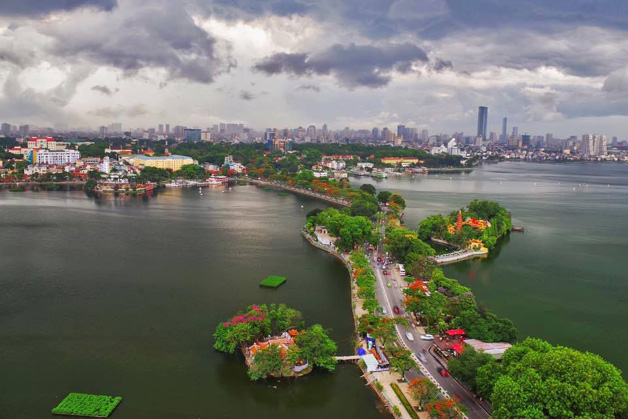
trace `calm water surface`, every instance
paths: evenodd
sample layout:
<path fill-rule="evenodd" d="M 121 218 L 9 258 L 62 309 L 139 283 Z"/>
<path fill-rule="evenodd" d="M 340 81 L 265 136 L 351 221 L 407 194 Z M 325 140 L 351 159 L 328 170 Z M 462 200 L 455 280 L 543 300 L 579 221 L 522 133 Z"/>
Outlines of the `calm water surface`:
<path fill-rule="evenodd" d="M 374 393 L 364 385 L 356 366 L 342 365 L 332 374 L 316 373 L 295 382 L 250 383 L 242 358 L 219 354 L 212 349 L 212 334 L 216 324 L 251 303 L 284 302 L 302 311 L 309 324 L 320 323 L 332 329 L 332 336 L 339 344 L 341 353 L 350 353 L 353 328 L 348 274 L 339 261 L 308 244 L 299 234 L 306 213 L 321 203 L 293 196 L 284 197 L 248 185 L 222 193 L 220 189 L 206 190 L 201 197 L 196 190 L 170 190 L 149 199 L 93 199 L 80 192 L 0 192 L 0 418 L 51 418 L 50 410 L 70 391 L 124 396 L 112 418 L 300 418 L 343 417 L 382 418 Z M 288 282 L 277 290 L 261 289 L 257 284 L 268 274 L 288 276 Z"/>
<path fill-rule="evenodd" d="M 525 226 L 525 233 L 512 233 L 489 259 L 482 261 L 468 261 L 446 266 L 445 273 L 472 288 L 478 301 L 497 313 L 514 321 L 523 336 L 538 336 L 551 342 L 597 353 L 621 368 L 626 378 L 628 371 L 628 359 L 625 355 L 628 339 L 625 326 L 628 319 L 628 276 L 625 259 L 628 252 L 628 165 L 583 163 L 565 164 L 501 163 L 482 167 L 469 174 L 416 176 L 412 178 L 391 178 L 374 184 L 379 188 L 401 192 L 407 201 L 405 220 L 408 227 L 416 229 L 419 221 L 434 213 L 447 214 L 476 198 L 499 201 L 513 213 L 513 225 Z M 356 185 L 365 179 L 352 179 Z"/>

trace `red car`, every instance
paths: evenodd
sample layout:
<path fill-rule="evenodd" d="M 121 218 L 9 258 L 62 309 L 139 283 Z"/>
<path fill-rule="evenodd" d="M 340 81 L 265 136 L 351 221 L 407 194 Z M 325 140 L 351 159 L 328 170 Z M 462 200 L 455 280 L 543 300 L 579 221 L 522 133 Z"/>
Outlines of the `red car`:
<path fill-rule="evenodd" d="M 394 314 L 398 315 L 399 313 L 400 315 L 400 310 L 398 306 L 394 306 L 393 309 Z"/>
<path fill-rule="evenodd" d="M 439 367 L 438 366 L 437 370 L 441 376 L 445 377 L 449 377 L 450 375 L 450 374 L 446 369 Z"/>

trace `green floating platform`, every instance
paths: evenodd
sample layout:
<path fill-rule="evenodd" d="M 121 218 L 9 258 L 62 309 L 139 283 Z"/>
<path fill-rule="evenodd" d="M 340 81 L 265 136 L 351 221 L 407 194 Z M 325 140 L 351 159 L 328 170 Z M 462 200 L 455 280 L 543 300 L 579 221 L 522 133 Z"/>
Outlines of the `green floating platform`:
<path fill-rule="evenodd" d="M 276 288 L 283 284 L 283 283 L 287 281 L 287 277 L 277 276 L 273 276 L 271 275 L 264 279 L 260 284 L 260 286 L 265 287 L 272 288 Z"/>
<path fill-rule="evenodd" d="M 75 416 L 103 418 L 108 417 L 121 401 L 123 397 L 117 397 L 102 395 L 95 395 L 79 393 L 69 393 L 52 411 L 53 414 Z"/>

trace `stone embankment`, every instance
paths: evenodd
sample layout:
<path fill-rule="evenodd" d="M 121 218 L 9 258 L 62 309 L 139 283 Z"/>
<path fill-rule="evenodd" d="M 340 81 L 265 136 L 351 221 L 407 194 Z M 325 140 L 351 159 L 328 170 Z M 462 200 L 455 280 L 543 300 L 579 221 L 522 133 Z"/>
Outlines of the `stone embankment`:
<path fill-rule="evenodd" d="M 298 194 L 315 198 L 337 205 L 348 207 L 351 205 L 351 202 L 343 198 L 333 197 L 326 194 L 320 193 L 307 188 L 288 185 L 282 182 L 248 178 L 243 178 L 242 180 L 252 184 L 280 189 Z"/>

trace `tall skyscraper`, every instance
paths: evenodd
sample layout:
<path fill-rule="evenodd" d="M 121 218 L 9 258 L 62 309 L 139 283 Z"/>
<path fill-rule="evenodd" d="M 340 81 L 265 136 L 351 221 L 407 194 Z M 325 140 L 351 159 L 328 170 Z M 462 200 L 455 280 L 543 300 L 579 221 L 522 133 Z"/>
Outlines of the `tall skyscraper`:
<path fill-rule="evenodd" d="M 164 132 L 163 129 L 164 128 L 163 124 L 159 124 L 158 129 L 158 133 L 161 134 Z"/>
<path fill-rule="evenodd" d="M 397 136 L 399 137 L 403 137 L 405 134 L 405 125 L 398 125 L 397 128 Z"/>
<path fill-rule="evenodd" d="M 165 132 L 166 134 L 170 134 L 170 124 L 166 124 L 165 127 Z"/>
<path fill-rule="evenodd" d="M 380 136 L 380 132 L 379 128 L 375 127 L 372 130 L 372 136 L 373 140 L 379 140 Z"/>
<path fill-rule="evenodd" d="M 488 107 L 482 106 L 481 105 L 478 109 L 478 126 L 477 135 L 483 137 L 481 138 L 487 139 L 487 133 L 488 111 Z"/>
<path fill-rule="evenodd" d="M 501 140 L 502 142 L 506 142 L 507 140 L 507 117 L 505 117 L 503 118 L 502 127 L 502 131 Z"/>
<path fill-rule="evenodd" d="M 582 136 L 582 145 L 583 153 L 587 156 L 603 156 L 607 154 L 607 137 L 604 135 L 593 135 L 589 134 Z"/>
<path fill-rule="evenodd" d="M 519 134 L 518 133 L 518 127 L 513 127 L 512 133 L 512 137 L 517 138 L 518 138 Z"/>

